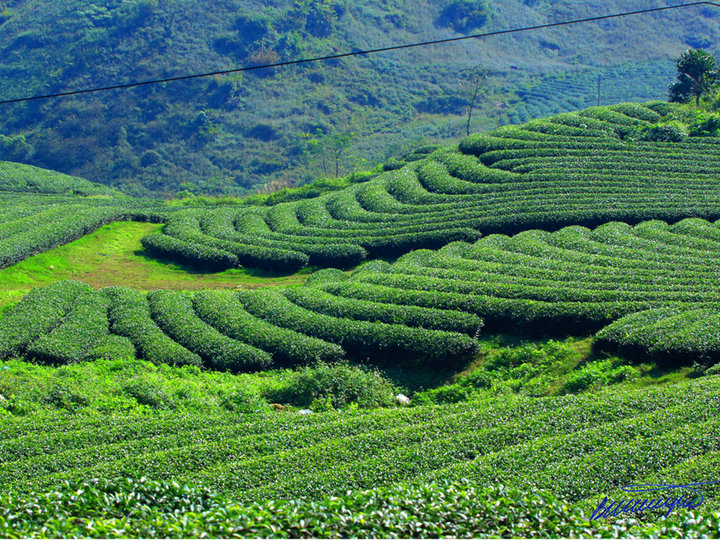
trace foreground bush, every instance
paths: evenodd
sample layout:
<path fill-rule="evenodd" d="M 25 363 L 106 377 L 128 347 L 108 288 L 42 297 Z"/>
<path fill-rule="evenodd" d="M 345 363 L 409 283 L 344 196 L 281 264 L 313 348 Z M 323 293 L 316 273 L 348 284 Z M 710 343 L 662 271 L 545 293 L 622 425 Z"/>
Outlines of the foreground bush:
<path fill-rule="evenodd" d="M 333 408 L 341 408 L 353 403 L 363 408 L 394 405 L 394 391 L 393 385 L 377 371 L 371 371 L 342 363 L 337 365 L 321 364 L 295 372 L 283 383 L 278 387 L 270 389 L 266 392 L 266 397 L 271 401 L 290 404 L 302 407 L 308 407 L 318 400 L 330 401 Z"/>
<path fill-rule="evenodd" d="M 421 538 L 456 537 L 602 537 L 606 538 L 659 537 L 663 538 L 716 537 L 720 534 L 720 512 L 708 512 L 702 517 L 687 511 L 677 512 L 666 519 L 649 513 L 647 522 L 640 524 L 633 519 L 589 521 L 590 506 L 575 506 L 544 491 L 515 489 L 502 486 L 479 487 L 463 483 L 399 486 L 367 491 L 351 492 L 341 497 L 329 497 L 319 501 L 303 500 L 266 501 L 237 505 L 207 490 L 171 482 L 121 480 L 94 480 L 79 484 L 69 484 L 61 491 L 47 493 L 29 501 L 6 494 L 0 505 L 0 536 L 11 538 L 31 537 L 146 538 L 182 537 L 229 538 L 331 538 L 380 537 Z"/>

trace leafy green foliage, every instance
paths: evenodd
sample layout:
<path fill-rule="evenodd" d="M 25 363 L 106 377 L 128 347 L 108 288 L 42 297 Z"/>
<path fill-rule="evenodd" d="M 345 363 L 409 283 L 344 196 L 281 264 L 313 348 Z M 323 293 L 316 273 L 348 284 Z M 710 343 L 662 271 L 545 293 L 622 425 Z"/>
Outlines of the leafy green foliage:
<path fill-rule="evenodd" d="M 196 354 L 191 352 L 173 340 L 159 328 L 152 318 L 150 309 L 146 295 L 128 288 L 113 287 L 104 290 L 103 293 L 110 298 L 110 303 L 108 315 L 111 330 L 114 334 L 126 337 L 131 340 L 140 356 L 152 362 L 159 364 L 184 365 L 201 365 L 201 358 Z"/>
<path fill-rule="evenodd" d="M 466 335 L 453 332 L 410 327 L 399 324 L 355 320 L 343 317 L 336 317 L 308 310 L 295 304 L 278 292 L 266 289 L 256 291 L 239 293 L 241 301 L 248 312 L 275 325 L 311 335 L 341 345 L 347 353 L 358 359 L 372 357 L 377 359 L 388 358 L 395 360 L 408 360 L 428 365 L 463 364 L 477 352 L 477 342 Z"/>
<path fill-rule="evenodd" d="M 688 49 L 676 60 L 677 72 L 677 82 L 672 85 L 669 90 L 669 100 L 673 102 L 688 102 L 694 97 L 697 105 L 699 105 L 701 97 L 713 90 L 720 81 L 717 62 L 711 54 L 704 50 Z"/>
<path fill-rule="evenodd" d="M 55 366 L 42 365 L 20 360 L 4 361 L 0 367 L 0 414 L 5 422 L 13 417 L 51 416 L 59 411 L 77 414 L 77 418 L 104 418 L 108 416 L 120 416 L 166 415 L 165 422 L 169 420 L 166 413 L 172 411 L 180 416 L 187 413 L 201 413 L 206 415 L 243 414 L 259 412 L 268 408 L 268 404 L 261 396 L 261 392 L 284 381 L 287 376 L 286 371 L 268 372 L 261 374 L 236 374 L 211 370 L 202 370 L 194 365 L 176 366 L 168 364 L 155 364 L 134 358 L 130 355 L 120 359 L 100 358 L 94 361 Z M 118 442 L 133 432 L 131 428 L 127 435 L 117 434 L 110 436 Z M 74 418 L 69 414 L 64 420 L 71 426 Z"/>
<path fill-rule="evenodd" d="M 461 482 L 440 482 L 423 486 L 407 485 L 356 492 L 317 501 L 302 499 L 238 504 L 209 490 L 175 482 L 157 482 L 149 480 L 116 479 L 69 483 L 59 492 L 42 494 L 36 502 L 6 494 L 0 530 L 3 535 L 33 536 L 40 533 L 60 537 L 195 537 L 202 534 L 208 537 L 277 538 L 448 537 L 508 536 L 519 537 L 574 537 L 589 534 L 605 537 L 629 538 L 637 536 L 675 538 L 718 535 L 720 515 L 716 512 L 679 512 L 666 519 L 650 520 L 642 524 L 631 518 L 616 523 L 599 521 L 589 523 L 589 509 L 573 505 L 545 490 L 496 486 L 479 487 Z"/>
<path fill-rule="evenodd" d="M 455 0 L 446 5 L 437 19 L 435 24 L 440 27 L 452 27 L 456 32 L 465 33 L 469 33 L 484 26 L 487 21 L 490 9 L 487 0 Z"/>
<path fill-rule="evenodd" d="M 88 285 L 77 282 L 64 281 L 54 284 L 42 289 L 34 289 L 8 312 L 4 313 L 0 325 L 0 358 L 7 358 L 21 354 L 28 346 L 32 342 L 50 332 L 56 327 L 61 324 L 68 312 L 70 312 L 77 297 L 81 295 L 87 295 L 91 289 Z"/>
<path fill-rule="evenodd" d="M 262 368 L 270 365 L 273 361 L 269 354 L 257 348 L 230 338 L 222 334 L 200 319 L 194 311 L 191 297 L 185 293 L 170 291 L 156 291 L 148 295 L 150 309 L 153 319 L 163 330 L 183 346 L 202 357 L 206 364 L 216 369 L 237 371 Z"/>
<path fill-rule="evenodd" d="M 236 295 L 230 292 L 210 291 L 198 291 L 193 298 L 194 306 L 200 318 L 226 335 L 253 345 L 271 353 L 276 362 L 292 365 L 299 364 L 308 364 L 315 361 L 335 361 L 343 358 L 345 353 L 339 346 L 295 331 L 276 326 L 247 312 Z"/>
<path fill-rule="evenodd" d="M 23 499 L 51 490 L 64 493 L 90 478 L 151 478 L 156 481 L 189 482 L 220 492 L 226 499 L 244 506 L 299 498 L 318 503 L 329 497 L 345 497 L 348 490 L 411 488 L 446 480 L 455 484 L 545 490 L 589 513 L 605 495 L 613 495 L 619 486 L 651 482 L 667 476 L 699 481 L 717 466 L 718 429 L 717 377 L 707 377 L 674 385 L 644 389 L 617 388 L 592 394 L 546 398 L 503 396 L 464 404 L 374 410 L 329 412 L 304 415 L 276 412 L 239 418 L 233 414 L 186 413 L 138 416 L 43 414 L 21 419 L 8 418 L 0 427 L 4 442 L 0 452 L 0 481 L 5 493 Z M 523 497 L 508 499 L 506 512 L 525 512 Z M 107 518 L 115 515 L 111 507 L 102 506 L 97 510 Z M 454 504 L 440 504 L 439 512 L 453 512 Z M 401 507 L 394 506 L 388 513 L 401 517 Z M 168 494 L 168 504 L 183 507 Z M 328 368 L 323 377 L 341 373 Z M 118 512 L 133 513 L 121 503 Z M 489 504 L 486 511 L 494 512 L 497 505 Z M 182 372 L 189 368 L 165 368 Z M 708 496 L 717 491 L 708 486 Z M 138 487 L 140 498 L 145 488 Z"/>
<path fill-rule="evenodd" d="M 369 408 L 392 405 L 395 401 L 395 392 L 393 387 L 379 372 L 366 370 L 341 363 L 333 365 L 322 364 L 304 368 L 295 372 L 280 385 L 267 390 L 265 396 L 270 402 L 285 403 L 304 408 L 310 407 L 318 400 L 328 400 L 331 408 L 340 409 L 352 404 L 364 408 Z"/>

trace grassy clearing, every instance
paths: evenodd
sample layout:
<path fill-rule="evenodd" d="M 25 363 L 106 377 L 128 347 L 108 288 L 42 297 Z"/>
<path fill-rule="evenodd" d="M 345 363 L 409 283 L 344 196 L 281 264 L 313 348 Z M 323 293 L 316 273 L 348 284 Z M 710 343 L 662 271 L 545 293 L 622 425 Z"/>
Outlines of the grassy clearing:
<path fill-rule="evenodd" d="M 0 307 L 18 300 L 33 287 L 44 286 L 60 280 L 71 279 L 84 281 L 96 288 L 118 285 L 127 286 L 143 290 L 168 289 L 227 288 L 253 288 L 261 286 L 290 285 L 302 283 L 312 269 L 307 268 L 295 274 L 277 274 L 260 270 L 239 268 L 217 273 L 202 273 L 177 264 L 148 257 L 143 252 L 140 240 L 144 236 L 159 232 L 163 226 L 159 224 L 128 222 L 118 222 L 103 227 L 81 239 L 33 257 L 0 271 Z"/>

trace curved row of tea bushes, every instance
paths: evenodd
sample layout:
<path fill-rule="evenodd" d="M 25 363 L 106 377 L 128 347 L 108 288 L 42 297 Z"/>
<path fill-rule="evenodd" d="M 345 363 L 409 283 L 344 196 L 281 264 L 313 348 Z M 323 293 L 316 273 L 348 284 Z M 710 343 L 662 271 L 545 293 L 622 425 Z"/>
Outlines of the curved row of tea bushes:
<path fill-rule="evenodd" d="M 296 270 L 307 264 L 324 265 L 334 263 L 339 266 L 353 266 L 365 259 L 367 252 L 362 248 L 356 245 L 348 243 L 339 243 L 335 240 L 320 237 L 307 239 L 301 242 L 293 242 L 282 236 L 264 231 L 258 233 L 238 232 L 233 226 L 238 213 L 236 209 L 224 209 L 200 216 L 200 228 L 207 234 L 224 240 L 243 245 L 251 244 L 259 250 L 263 250 L 265 260 L 262 266 L 277 270 L 290 271 Z M 250 265 L 250 263 L 240 258 L 240 263 Z"/>
<path fill-rule="evenodd" d="M 3 237 L 0 241 L 0 268 L 15 264 L 33 255 L 67 243 L 80 238 L 106 224 L 122 219 L 126 213 L 121 209 L 111 207 L 101 208 L 89 208 L 73 205 L 69 205 L 36 215 L 37 219 L 28 218 L 27 229 Z"/>
<path fill-rule="evenodd" d="M 689 217 L 720 218 L 720 186 L 715 179 L 720 173 L 719 138 L 692 138 L 679 142 L 658 142 L 643 140 L 643 134 L 668 112 L 666 103 L 645 105 L 630 104 L 592 108 L 532 122 L 522 126 L 505 126 L 487 134 L 473 135 L 462 140 L 458 147 L 436 151 L 417 161 L 364 182 L 308 200 L 283 203 L 267 208 L 250 208 L 183 211 L 172 217 L 165 234 L 236 254 L 240 264 L 259 265 L 260 261 L 241 258 L 236 248 L 279 249 L 307 257 L 307 263 L 296 257 L 293 270 L 304 264 L 326 267 L 350 267 L 366 257 L 395 257 L 414 249 L 435 249 L 454 241 L 474 242 L 483 234 L 512 234 L 532 228 L 553 230 L 572 224 L 593 227 L 615 219 L 635 223 L 651 219 L 676 220 Z M 178 244 L 176 259 L 188 259 Z M 179 225 L 197 219 L 192 226 Z M 172 248 L 164 255 L 172 257 Z"/>
<path fill-rule="evenodd" d="M 9 193 L 61 195 L 76 195 L 84 197 L 92 196 L 103 197 L 118 197 L 120 193 L 109 187 L 89 181 L 79 177 L 70 176 L 57 172 L 23 164 L 5 161 L 0 161 L 0 193 L 4 192 Z"/>
<path fill-rule="evenodd" d="M 607 349 L 621 349 L 633 357 L 647 355 L 655 359 L 675 363 L 699 361 L 707 364 L 717 362 L 720 357 L 720 286 L 716 278 L 720 260 L 720 224 L 693 218 L 673 224 L 651 221 L 632 226 L 622 223 L 608 223 L 594 229 L 572 226 L 553 232 L 531 230 L 512 236 L 490 235 L 473 244 L 452 243 L 437 251 L 421 250 L 409 253 L 392 264 L 362 265 L 350 279 L 321 278 L 313 285 L 335 296 L 399 305 L 459 309 L 482 317 L 490 329 L 511 329 L 519 327 L 538 332 L 593 332 L 610 325 L 598 335 L 598 345 Z"/>
<path fill-rule="evenodd" d="M 97 358 L 139 357 L 156 363 L 202 365 L 216 369 L 238 371 L 256 370 L 274 364 L 286 365 L 309 364 L 316 361 L 333 362 L 348 357 L 361 360 L 404 362 L 463 366 L 479 351 L 476 337 L 483 325 L 482 319 L 448 304 L 447 308 L 399 305 L 339 297 L 312 286 L 272 290 L 179 292 L 163 291 L 144 293 L 121 287 L 92 291 L 89 286 L 73 282 L 61 282 L 53 286 L 30 294 L 0 318 L 0 340 L 4 357 L 25 355 L 30 360 L 61 363 Z M 52 316 L 44 316 L 45 305 L 53 307 Z"/>
<path fill-rule="evenodd" d="M 90 290 L 78 294 L 73 300 L 71 310 L 52 331 L 40 337 L 29 345 L 25 353 L 26 358 L 36 362 L 52 364 L 67 364 L 100 357 L 111 358 L 121 358 L 134 356 L 134 348 L 128 339 L 117 336 L 110 336 L 107 312 L 109 304 L 109 299 Z"/>
<path fill-rule="evenodd" d="M 274 325 L 247 312 L 235 293 L 224 291 L 199 291 L 194 294 L 193 303 L 196 311 L 200 318 L 231 338 L 247 343 L 270 353 L 275 361 L 286 364 L 307 364 L 317 361 L 332 362 L 342 359 L 345 355 L 343 349 L 337 345 L 308 335 Z"/>
<path fill-rule="evenodd" d="M 238 294 L 243 305 L 248 312 L 277 326 L 283 327 L 341 345 L 349 353 L 358 358 L 387 357 L 410 360 L 429 365 L 437 364 L 446 366 L 450 363 L 463 365 L 478 352 L 478 343 L 466 335 L 451 332 L 410 327 L 398 324 L 390 324 L 379 322 L 371 322 L 331 316 L 305 309 L 293 303 L 279 291 L 264 289 L 254 291 L 242 291 Z"/>
<path fill-rule="evenodd" d="M 238 266 L 239 262 L 235 255 L 226 251 L 187 241 L 163 234 L 154 234 L 143 237 L 141 241 L 144 250 L 155 257 L 173 260 L 183 264 L 213 271 L 219 271 Z"/>
<path fill-rule="evenodd" d="M 647 356 L 664 363 L 693 363 L 714 364 L 720 361 L 720 303 L 713 308 L 683 309 L 658 308 L 628 315 L 603 328 L 597 335 L 597 342 L 599 346 L 609 350 L 616 350 L 624 354 L 639 357 Z"/>
<path fill-rule="evenodd" d="M 88 284 L 72 281 L 63 281 L 41 288 L 32 289 L 12 310 L 3 314 L 0 320 L 0 359 L 4 359 L 22 354 L 30 343 L 47 334 L 60 324 L 71 309 L 78 296 L 88 294 L 92 289 Z"/>
<path fill-rule="evenodd" d="M 273 361 L 269 354 L 257 348 L 230 338 L 222 334 L 199 318 L 193 308 L 192 298 L 189 294 L 175 291 L 155 291 L 148 294 L 150 310 L 153 319 L 163 331 L 184 347 L 203 358 L 206 365 L 216 369 L 237 371 L 259 369 L 270 365 Z"/>
<path fill-rule="evenodd" d="M 504 482 L 508 464 L 524 465 L 523 481 L 540 488 L 553 489 L 559 494 L 572 500 L 577 500 L 600 496 L 619 487 L 618 480 L 644 477 L 658 470 L 658 463 L 662 468 L 671 467 L 720 450 L 720 421 L 717 417 L 717 401 L 701 395 L 691 402 L 599 425 L 585 424 L 585 428 L 569 433 L 560 432 L 518 444 L 493 453 L 483 453 L 479 458 L 435 471 L 422 479 L 429 480 L 442 477 L 452 479 L 465 478 L 477 484 L 491 484 Z"/>
<path fill-rule="evenodd" d="M 38 169 L 20 179 L 17 192 L 0 190 L 0 268 L 15 264 L 31 256 L 78 239 L 111 222 L 127 220 L 160 222 L 166 218 L 159 202 L 130 198 L 103 186 L 68 177 L 69 181 L 78 180 L 78 195 L 65 194 L 61 195 L 54 192 L 55 186 L 48 185 L 48 192 L 43 192 L 43 172 L 53 178 L 54 173 Z M 40 192 L 35 193 L 22 190 L 34 182 Z M 7 182 L 8 178 L 0 178 L 0 183 Z M 0 167 L 14 164 L 3 163 Z"/>
<path fill-rule="evenodd" d="M 123 287 L 110 287 L 102 291 L 110 300 L 108 315 L 111 331 L 115 334 L 128 338 L 134 345 L 138 356 L 157 364 L 184 365 L 202 365 L 200 356 L 190 351 L 172 339 L 160 329 L 151 316 L 151 312 L 146 294 L 135 290 Z"/>
<path fill-rule="evenodd" d="M 323 291 L 308 287 L 287 289 L 283 294 L 295 304 L 306 309 L 332 316 L 374 322 L 381 322 L 392 324 L 464 333 L 474 337 L 478 335 L 483 324 L 483 320 L 472 314 L 438 309 L 412 306 L 400 306 L 338 297 Z"/>

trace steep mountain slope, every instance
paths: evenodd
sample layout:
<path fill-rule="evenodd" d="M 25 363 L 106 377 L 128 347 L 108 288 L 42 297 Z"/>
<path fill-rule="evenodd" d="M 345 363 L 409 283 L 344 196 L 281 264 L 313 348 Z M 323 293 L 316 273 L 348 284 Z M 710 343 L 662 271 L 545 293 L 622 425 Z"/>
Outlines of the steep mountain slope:
<path fill-rule="evenodd" d="M 449 140 L 464 132 L 465 97 L 462 87 L 469 80 L 464 70 L 480 64 L 491 71 L 473 130 L 595 104 L 599 74 L 603 103 L 662 98 L 671 79 L 672 58 L 689 45 L 713 48 L 720 20 L 713 9 L 692 9 L 545 31 L 288 68 L 5 107 L 0 119 L 0 159 L 22 161 L 118 186 L 132 194 L 169 193 L 184 189 L 197 193 L 242 192 L 255 185 L 270 182 L 292 184 L 386 159 L 404 147 Z M 225 0 L 208 5 L 198 0 L 114 0 L 110 2 L 12 0 L 0 12 L 0 97 L 6 98 L 186 74 L 438 38 L 661 5 L 666 1 L 552 2 L 545 0 L 448 0 L 348 2 L 344 0 L 271 1 Z"/>

